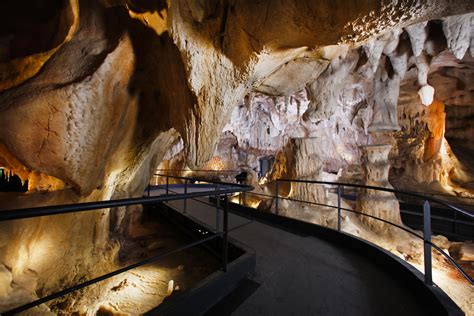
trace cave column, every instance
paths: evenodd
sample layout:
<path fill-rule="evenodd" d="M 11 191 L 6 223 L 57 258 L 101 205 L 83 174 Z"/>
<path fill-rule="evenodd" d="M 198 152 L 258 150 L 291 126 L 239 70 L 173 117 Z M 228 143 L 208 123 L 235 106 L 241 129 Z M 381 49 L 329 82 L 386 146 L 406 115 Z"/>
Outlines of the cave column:
<path fill-rule="evenodd" d="M 382 57 L 374 77 L 374 107 L 372 121 L 368 129 L 369 133 L 369 144 L 361 147 L 361 161 L 364 174 L 364 184 L 368 186 L 374 186 L 393 189 L 388 179 L 390 166 L 389 156 L 394 140 L 393 133 L 400 130 L 397 109 L 400 87 L 400 79 L 399 75 L 395 73 L 389 59 Z M 356 210 L 362 213 L 370 215 L 386 220 L 395 224 L 401 224 L 399 205 L 398 200 L 394 194 L 390 192 L 362 188 L 359 190 Z M 375 231 L 382 232 L 392 227 L 391 225 L 363 215 L 359 215 L 361 220 Z"/>
<path fill-rule="evenodd" d="M 388 192 L 370 189 L 361 188 L 358 193 L 357 206 L 357 211 L 366 214 L 374 216 L 391 222 L 399 225 L 402 223 L 400 216 L 399 203 L 396 197 L 392 192 Z M 388 158 L 392 145 L 386 144 L 368 145 L 361 147 L 364 176 L 364 184 L 368 186 L 374 186 L 388 188 L 393 188 L 388 181 L 388 177 L 390 166 Z M 380 232 L 384 231 L 392 226 L 378 220 L 363 215 L 359 215 L 361 220 L 375 231 Z"/>

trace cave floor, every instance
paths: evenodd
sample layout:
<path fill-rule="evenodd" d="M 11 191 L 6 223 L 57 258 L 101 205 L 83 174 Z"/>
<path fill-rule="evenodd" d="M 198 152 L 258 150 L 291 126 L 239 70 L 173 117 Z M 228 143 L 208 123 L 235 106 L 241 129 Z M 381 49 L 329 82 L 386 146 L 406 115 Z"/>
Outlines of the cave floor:
<path fill-rule="evenodd" d="M 252 222 L 245 218 L 229 213 L 229 230 L 241 226 L 240 228 L 230 232 L 232 238 L 255 250 L 257 258 L 256 272 L 250 280 L 261 285 L 236 306 L 229 303 L 226 309 L 225 301 L 209 311 L 207 315 L 359 315 L 426 315 L 422 302 L 416 300 L 419 296 L 381 266 L 356 252 L 338 246 L 330 242 L 310 236 L 302 236 L 258 222 Z M 187 205 L 187 214 L 215 228 L 215 208 L 189 199 Z M 169 203 L 179 211 L 183 211 L 183 200 Z"/>

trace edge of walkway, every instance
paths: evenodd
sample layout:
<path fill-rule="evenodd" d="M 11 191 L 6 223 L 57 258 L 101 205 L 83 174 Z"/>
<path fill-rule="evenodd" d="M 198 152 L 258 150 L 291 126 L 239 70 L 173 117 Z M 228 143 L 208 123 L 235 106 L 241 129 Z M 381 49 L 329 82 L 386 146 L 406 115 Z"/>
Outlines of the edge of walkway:
<path fill-rule="evenodd" d="M 381 263 L 389 271 L 407 283 L 407 286 L 418 292 L 425 302 L 430 302 L 432 309 L 447 313 L 445 315 L 465 315 L 458 305 L 440 288 L 436 286 L 427 286 L 424 282 L 424 275 L 414 267 L 382 248 L 376 245 L 355 236 L 329 228 L 306 222 L 299 220 L 257 210 L 234 203 L 229 202 L 229 211 L 237 215 L 257 220 L 263 223 L 295 234 L 313 236 L 324 239 L 330 242 L 338 243 L 343 247 L 358 251 L 368 257 Z M 215 198 L 210 198 L 210 201 L 215 203 Z"/>
<path fill-rule="evenodd" d="M 219 269 L 206 277 L 190 288 L 180 293 L 177 293 L 167 298 L 159 305 L 146 313 L 144 315 L 200 315 L 204 313 L 220 301 L 235 289 L 239 285 L 241 281 L 254 273 L 256 264 L 256 253 L 250 248 L 229 236 L 228 239 L 229 247 L 234 247 L 234 251 L 229 248 L 229 257 L 231 252 L 243 252 L 242 254 L 228 263 L 226 273 Z M 189 229 L 191 224 L 195 228 L 208 229 L 179 212 L 169 205 L 161 204 L 160 206 L 164 208 L 163 212 L 171 215 Z"/>

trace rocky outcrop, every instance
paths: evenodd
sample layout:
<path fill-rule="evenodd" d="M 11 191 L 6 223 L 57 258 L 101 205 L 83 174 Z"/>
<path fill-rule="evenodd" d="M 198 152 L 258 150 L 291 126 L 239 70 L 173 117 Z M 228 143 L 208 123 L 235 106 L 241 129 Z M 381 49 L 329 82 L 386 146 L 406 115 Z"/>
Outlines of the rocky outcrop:
<path fill-rule="evenodd" d="M 425 107 L 435 101 L 455 105 L 466 105 L 473 100 L 471 73 L 472 47 L 467 43 L 471 28 L 466 22 L 470 15 L 452 16 L 474 11 L 473 1 L 445 1 L 353 2 L 335 6 L 333 1 L 155 1 L 57 1 L 48 9 L 24 10 L 15 4 L 1 4 L 10 15 L 1 20 L 0 49 L 0 164 L 29 183 L 29 192 L 23 195 L 0 195 L 2 209 L 139 196 L 156 168 L 168 151 L 179 160 L 179 166 L 195 168 L 205 166 L 209 161 L 220 168 L 256 168 L 260 157 L 289 155 L 288 175 L 307 178 L 338 177 L 361 164 L 359 146 L 367 144 L 369 129 L 394 131 L 399 124 L 403 130 L 395 138 L 397 145 L 390 158 L 397 170 L 397 177 L 412 176 L 418 183 L 436 181 L 448 185 L 457 167 L 442 136 L 443 126 L 436 122 L 443 116 L 441 109 L 431 111 Z M 105 269 L 112 267 L 127 220 L 125 210 L 105 210 L 84 214 L 27 220 L 13 225 L 1 224 L 0 243 L 0 301 L 12 305 L 55 290 L 87 277 L 99 261 Z M 322 200 L 324 196 L 307 187 L 300 192 L 301 197 Z M 398 98 L 398 112 L 408 114 L 402 118 L 395 116 Z M 406 157 L 418 157 L 412 166 Z M 446 161 L 452 161 L 452 169 L 446 168 Z M 57 253 L 49 256 L 49 249 L 56 249 Z M 62 262 L 63 266 L 56 267 L 52 262 Z"/>

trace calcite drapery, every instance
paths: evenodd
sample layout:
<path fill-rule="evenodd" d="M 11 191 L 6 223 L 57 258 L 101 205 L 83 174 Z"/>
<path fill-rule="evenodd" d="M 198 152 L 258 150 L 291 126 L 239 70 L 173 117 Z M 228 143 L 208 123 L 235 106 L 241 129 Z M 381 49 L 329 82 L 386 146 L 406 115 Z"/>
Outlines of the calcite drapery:
<path fill-rule="evenodd" d="M 16 207 L 137 196 L 141 194 L 150 176 L 168 148 L 181 136 L 187 163 L 193 167 L 204 165 L 211 156 L 221 132 L 232 110 L 250 89 L 257 89 L 263 83 L 272 87 L 273 94 L 292 93 L 310 82 L 311 105 L 302 125 L 282 124 L 272 116 L 266 122 L 295 127 L 294 135 L 300 137 L 319 137 L 317 144 L 329 144 L 331 149 L 322 154 L 328 171 L 337 173 L 339 169 L 357 161 L 353 143 L 365 140 L 354 127 L 362 124 L 365 131 L 371 108 L 363 96 L 374 91 L 360 83 L 369 71 L 373 73 L 386 53 L 400 80 L 413 65 L 406 50 L 393 50 L 398 36 L 381 34 L 413 23 L 473 11 L 473 1 L 454 0 L 381 2 L 375 1 L 253 1 L 155 1 L 55 1 L 64 5 L 53 12 L 59 12 L 44 33 L 52 40 L 38 50 L 20 49 L 26 56 L 18 55 L 11 43 L 21 43 L 24 38 L 19 36 L 11 41 L 1 33 L 0 45 L 4 71 L 0 76 L 0 141 L 26 170 L 59 179 L 67 185 L 67 189 L 46 194 L 29 194 L 6 199 L 2 207 Z M 110 229 L 108 212 L 91 215 L 25 223 L 1 232 L 1 276 L 8 285 L 4 294 L 19 297 L 17 284 L 31 295 L 56 289 L 59 281 L 48 278 L 55 273 L 66 274 L 73 265 L 79 277 L 89 273 L 95 262 L 86 261 L 92 252 L 99 255 L 94 260 L 113 262 L 114 246 L 108 235 L 119 234 L 122 215 L 118 212 Z M 67 251 L 51 259 L 65 263 L 55 272 L 50 265 L 38 263 L 38 243 L 66 246 L 73 244 L 83 249 L 72 248 L 85 263 L 77 266 Z M 466 30 L 455 17 L 443 22 L 448 47 L 459 57 L 466 51 Z M 436 61 L 423 58 L 432 51 L 428 36 L 414 44 L 419 85 L 423 87 L 429 82 L 425 70 Z M 309 61 L 311 69 L 295 75 L 292 87 L 282 87 L 278 78 L 286 75 L 289 69 L 306 70 L 301 61 Z M 266 126 L 270 131 L 267 139 L 265 127 L 260 129 L 260 143 L 265 144 L 283 129 Z M 384 35 L 368 45 L 368 66 L 356 48 L 379 34 Z M 24 244 L 7 242 L 12 236 L 22 236 Z M 42 239 L 41 231 L 53 231 L 53 237 Z M 77 239 L 66 239 L 68 230 L 78 233 Z M 15 14 L 26 13 L 2 10 L 13 17 L 2 21 L 15 20 Z M 340 159 L 328 160 L 334 151 L 341 152 Z M 470 97 L 466 93 L 452 102 L 458 103 Z M 340 90 L 336 93 L 323 91 L 333 85 Z M 321 90 L 330 104 L 318 100 Z M 325 80 L 314 84 L 319 71 Z M 425 24 L 422 31 L 431 32 L 431 25 Z M 62 283 L 71 284 L 74 280 L 68 278 Z M 347 86 L 353 87 L 354 93 L 347 92 Z M 401 34 L 401 48 L 406 42 Z M 111 251 L 102 251 L 109 244 Z"/>

